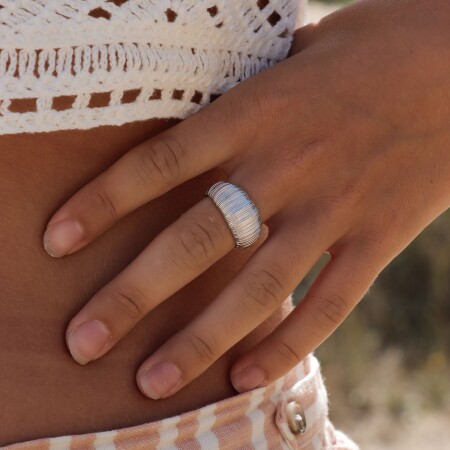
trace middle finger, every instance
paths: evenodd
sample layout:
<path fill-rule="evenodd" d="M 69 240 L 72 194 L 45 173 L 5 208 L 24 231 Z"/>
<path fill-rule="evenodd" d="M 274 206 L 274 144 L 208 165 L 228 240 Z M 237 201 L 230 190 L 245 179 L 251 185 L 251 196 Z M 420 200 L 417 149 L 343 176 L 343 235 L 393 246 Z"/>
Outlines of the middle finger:
<path fill-rule="evenodd" d="M 100 290 L 71 321 L 67 329 L 66 338 L 68 346 L 74 359 L 81 364 L 85 364 L 105 354 L 141 319 L 152 309 L 179 290 L 206 270 L 234 247 L 235 241 L 221 213 L 209 198 L 205 198 L 184 214 L 175 222 L 158 235 L 136 259 L 107 285 Z"/>

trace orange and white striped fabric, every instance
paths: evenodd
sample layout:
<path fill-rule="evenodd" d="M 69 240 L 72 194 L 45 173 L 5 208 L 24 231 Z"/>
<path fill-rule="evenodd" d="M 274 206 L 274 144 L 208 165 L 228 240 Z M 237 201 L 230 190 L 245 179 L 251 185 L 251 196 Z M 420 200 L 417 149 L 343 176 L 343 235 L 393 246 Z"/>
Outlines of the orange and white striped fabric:
<path fill-rule="evenodd" d="M 127 449 L 188 450 L 282 450 L 289 449 L 316 450 L 328 449 L 337 450 L 357 450 L 358 448 L 346 435 L 336 430 L 328 419 L 328 400 L 318 360 L 311 354 L 296 367 L 284 376 L 269 385 L 169 418 L 133 427 L 99 433 L 48 438 L 11 445 L 3 448 L 10 450 L 80 450 L 84 449 L 113 450 Z M 305 433 L 297 435 L 291 431 L 288 414 L 292 414 L 286 404 L 293 401 L 297 402 L 302 410 L 306 425 Z"/>

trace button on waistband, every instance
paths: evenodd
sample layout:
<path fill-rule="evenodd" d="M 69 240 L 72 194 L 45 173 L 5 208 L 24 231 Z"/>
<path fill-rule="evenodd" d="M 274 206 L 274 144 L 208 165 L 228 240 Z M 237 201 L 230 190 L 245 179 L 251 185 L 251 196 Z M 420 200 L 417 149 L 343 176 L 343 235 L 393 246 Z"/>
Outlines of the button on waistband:
<path fill-rule="evenodd" d="M 306 430 L 306 422 L 305 415 L 303 409 L 300 404 L 296 401 L 290 401 L 286 406 L 286 415 L 288 424 L 291 431 L 294 435 L 304 434 Z"/>

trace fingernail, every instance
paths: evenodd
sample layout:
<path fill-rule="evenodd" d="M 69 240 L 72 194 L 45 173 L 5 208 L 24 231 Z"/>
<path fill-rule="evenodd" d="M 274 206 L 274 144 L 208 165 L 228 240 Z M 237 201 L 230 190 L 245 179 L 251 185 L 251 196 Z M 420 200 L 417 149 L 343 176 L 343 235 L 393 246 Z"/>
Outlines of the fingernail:
<path fill-rule="evenodd" d="M 149 369 L 143 372 L 139 377 L 140 388 L 145 395 L 155 400 L 162 398 L 171 390 L 176 386 L 182 382 L 182 374 L 179 368 L 174 363 L 166 361 L 162 361 L 154 365 Z"/>
<path fill-rule="evenodd" d="M 51 256 L 55 257 L 59 257 L 69 254 L 82 239 L 83 237 L 83 229 L 80 223 L 71 219 L 64 219 L 52 225 L 45 231 L 43 239 L 46 252 Z"/>
<path fill-rule="evenodd" d="M 97 320 L 94 320 L 83 323 L 70 332 L 67 339 L 67 344 L 73 358 L 80 364 L 84 365 L 93 360 L 99 355 L 111 338 L 111 334 L 106 326 L 103 322 Z"/>
<path fill-rule="evenodd" d="M 248 367 L 232 375 L 231 378 L 232 383 L 235 389 L 240 393 L 246 392 L 262 386 L 265 382 L 266 378 L 266 374 L 259 368 L 254 366 L 252 367 Z"/>

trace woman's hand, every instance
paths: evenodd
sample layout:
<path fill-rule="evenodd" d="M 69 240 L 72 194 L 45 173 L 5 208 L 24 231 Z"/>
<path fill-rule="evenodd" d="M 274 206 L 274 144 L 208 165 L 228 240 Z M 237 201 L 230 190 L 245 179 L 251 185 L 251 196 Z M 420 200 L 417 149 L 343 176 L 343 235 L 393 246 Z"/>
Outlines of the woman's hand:
<path fill-rule="evenodd" d="M 245 391 L 270 382 L 284 374 L 327 338 L 353 309 L 383 268 L 431 221 L 450 206 L 450 10 L 448 0 L 398 1 L 363 1 L 326 18 L 320 24 L 297 30 L 291 58 L 243 83 L 190 118 L 133 149 L 68 200 L 51 219 L 44 237 L 47 251 L 55 257 L 79 251 L 125 215 L 176 186 L 216 166 L 228 172 L 230 182 L 242 186 L 259 208 L 262 218 L 271 232 L 234 281 L 187 327 L 175 335 L 142 364 L 136 378 L 143 393 L 155 399 L 171 395 L 200 375 L 220 356 L 270 316 L 289 295 L 323 252 L 329 251 L 331 259 L 301 303 L 272 334 L 232 365 L 231 380 L 238 391 Z M 146 314 L 213 264 L 234 247 L 234 241 L 219 210 L 207 196 L 152 241 L 139 257 L 91 299 L 71 322 L 67 331 L 67 343 L 75 359 L 83 364 L 103 356 Z"/>

